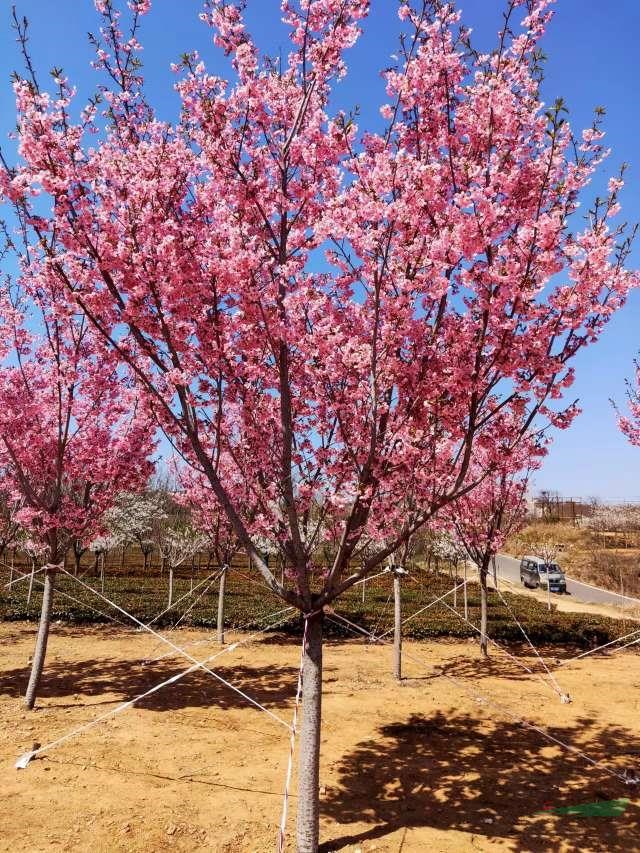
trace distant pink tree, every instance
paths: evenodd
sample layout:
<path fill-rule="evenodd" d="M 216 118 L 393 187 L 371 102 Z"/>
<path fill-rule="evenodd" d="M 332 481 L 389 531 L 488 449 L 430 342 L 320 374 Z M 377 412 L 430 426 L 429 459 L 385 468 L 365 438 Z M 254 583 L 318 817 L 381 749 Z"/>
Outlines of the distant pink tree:
<path fill-rule="evenodd" d="M 640 364 L 636 362 L 635 379 L 635 385 L 629 382 L 627 386 L 628 390 L 628 414 L 623 414 L 618 413 L 618 422 L 622 431 L 633 445 L 640 446 Z"/>
<path fill-rule="evenodd" d="M 385 72 L 388 102 L 382 107 L 385 131 L 360 133 L 354 116 L 332 110 L 331 91 L 345 72 L 344 54 L 357 40 L 369 0 L 282 0 L 282 12 L 291 34 L 291 52 L 280 64 L 261 56 L 243 21 L 241 0 L 209 0 L 202 16 L 233 65 L 232 83 L 211 74 L 196 52 L 174 65 L 182 113 L 174 125 L 158 117 L 144 95 L 137 28 L 150 2 L 130 2 L 131 22 L 127 26 L 114 0 L 98 0 L 102 21 L 95 60 L 106 81 L 77 121 L 72 114 L 73 91 L 61 75 L 53 97 L 42 92 L 33 79 L 16 81 L 20 162 L 0 174 L 0 188 L 27 227 L 30 250 L 42 267 L 144 387 L 155 415 L 182 455 L 205 477 L 243 547 L 271 590 L 306 615 L 306 641 L 298 799 L 298 850 L 313 851 L 318 845 L 318 784 L 321 704 L 323 607 L 370 573 L 437 513 L 484 481 L 488 472 L 473 462 L 479 448 L 492 469 L 498 455 L 514 450 L 536 420 L 567 428 L 578 408 L 557 408 L 573 379 L 572 358 L 595 339 L 636 280 L 624 267 L 630 243 L 612 220 L 618 210 L 619 178 L 577 231 L 573 225 L 580 194 L 605 156 L 599 121 L 574 138 L 561 101 L 546 109 L 540 99 L 540 39 L 550 18 L 549 0 L 509 0 L 496 50 L 478 54 L 452 6 L 432 0 L 399 3 L 402 35 L 398 64 Z M 216 471 L 215 459 L 225 451 L 251 490 L 256 511 L 249 519 Z M 289 572 L 278 580 L 255 544 L 260 534 L 277 543 Z M 312 584 L 319 536 L 333 549 L 321 583 Z M 407 480 L 411 479 L 417 511 L 408 519 L 402 514 Z M 46 215 L 34 213 L 33 196 L 45 193 L 53 202 Z"/>
<path fill-rule="evenodd" d="M 514 453 L 506 452 L 500 461 L 477 488 L 452 502 L 444 511 L 442 521 L 446 520 L 471 560 L 477 565 L 480 581 L 480 650 L 483 657 L 488 655 L 488 636 L 487 577 L 491 563 L 508 536 L 516 532 L 524 523 L 527 509 L 526 496 L 532 470 L 538 467 L 546 450 L 531 437 L 522 442 Z"/>
<path fill-rule="evenodd" d="M 85 317 L 68 311 L 59 283 L 35 262 L 23 268 L 20 291 L 7 287 L 0 295 L 0 335 L 3 359 L 0 365 L 0 462 L 9 499 L 21 503 L 17 519 L 30 538 L 44 550 L 44 588 L 39 630 L 25 702 L 29 708 L 34 707 L 45 659 L 56 573 L 71 542 L 98 532 L 101 518 L 116 496 L 118 489 L 140 487 L 150 475 L 153 428 L 138 406 L 133 390 L 97 341 Z"/>

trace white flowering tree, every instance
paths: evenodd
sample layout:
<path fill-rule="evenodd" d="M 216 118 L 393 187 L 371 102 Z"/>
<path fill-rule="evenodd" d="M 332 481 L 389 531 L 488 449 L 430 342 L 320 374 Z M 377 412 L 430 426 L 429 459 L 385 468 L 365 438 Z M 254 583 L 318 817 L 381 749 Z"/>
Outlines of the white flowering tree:
<path fill-rule="evenodd" d="M 139 494 L 128 492 L 119 494 L 113 507 L 107 514 L 104 521 L 110 535 L 111 547 L 127 547 L 133 545 L 137 546 L 143 555 L 143 570 L 147 570 L 154 545 L 156 528 L 168 519 L 165 494 L 153 491 Z"/>
<path fill-rule="evenodd" d="M 164 565 L 168 567 L 169 576 L 167 608 L 171 608 L 173 603 L 174 579 L 174 570 L 192 558 L 203 549 L 209 546 L 209 540 L 207 536 L 196 529 L 190 523 L 180 519 L 176 519 L 173 524 L 167 524 L 156 529 L 156 542 Z"/>

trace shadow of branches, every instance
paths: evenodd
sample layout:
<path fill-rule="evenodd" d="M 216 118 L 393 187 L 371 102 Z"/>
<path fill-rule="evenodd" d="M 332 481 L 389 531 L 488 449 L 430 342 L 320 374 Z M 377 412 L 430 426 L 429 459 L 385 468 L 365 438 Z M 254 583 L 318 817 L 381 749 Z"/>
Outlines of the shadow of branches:
<path fill-rule="evenodd" d="M 563 842 L 569 849 L 598 850 L 621 853 L 636 849 L 640 832 L 640 807 L 631 802 L 622 816 L 607 818 L 537 815 L 547 806 L 558 807 L 619 798 L 639 799 L 638 791 L 590 766 L 576 753 L 554 749 L 541 735 L 513 723 L 496 723 L 453 711 L 426 716 L 414 715 L 403 721 L 380 727 L 377 738 L 362 742 L 338 764 L 339 786 L 329 790 L 322 811 L 335 822 L 334 837 L 322 846 L 323 851 L 337 850 L 347 845 L 381 838 L 399 829 L 419 827 L 465 831 L 483 836 L 510 840 L 522 851 L 554 850 Z M 546 727 L 552 737 L 579 746 L 584 742 L 586 754 L 609 761 L 628 756 L 622 766 L 634 766 L 640 745 L 640 736 L 617 726 L 601 727 L 586 717 L 571 725 Z M 371 829 L 340 836 L 345 824 L 370 823 Z"/>
<path fill-rule="evenodd" d="M 143 666 L 140 662 L 127 660 L 91 659 L 76 663 L 53 661 L 46 663 L 38 699 L 67 699 L 72 706 L 71 700 L 78 695 L 96 697 L 108 695 L 110 700 L 98 704 L 113 704 L 113 694 L 124 701 L 142 693 L 190 666 L 189 660 L 177 657 L 158 661 Z M 237 693 L 203 670 L 196 670 L 137 703 L 137 707 L 158 711 L 167 711 L 215 705 L 224 709 L 247 707 L 247 702 Z M 295 694 L 297 667 L 271 667 L 267 669 L 232 663 L 221 658 L 210 662 L 209 666 L 223 678 L 267 707 L 286 705 Z M 0 694 L 18 697 L 23 695 L 28 680 L 29 666 L 4 671 L 0 677 Z M 206 659 L 207 653 L 201 650 L 193 654 L 199 659 Z"/>

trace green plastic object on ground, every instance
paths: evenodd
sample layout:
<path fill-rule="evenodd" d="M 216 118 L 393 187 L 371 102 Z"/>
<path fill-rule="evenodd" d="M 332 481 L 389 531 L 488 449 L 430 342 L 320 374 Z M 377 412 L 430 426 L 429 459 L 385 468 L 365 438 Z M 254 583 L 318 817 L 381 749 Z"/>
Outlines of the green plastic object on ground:
<path fill-rule="evenodd" d="M 628 799 L 623 798 L 609 801 L 602 801 L 563 807 L 556 807 L 538 812 L 536 814 L 544 814 L 562 816 L 595 817 L 617 817 L 623 815 L 629 803 Z"/>

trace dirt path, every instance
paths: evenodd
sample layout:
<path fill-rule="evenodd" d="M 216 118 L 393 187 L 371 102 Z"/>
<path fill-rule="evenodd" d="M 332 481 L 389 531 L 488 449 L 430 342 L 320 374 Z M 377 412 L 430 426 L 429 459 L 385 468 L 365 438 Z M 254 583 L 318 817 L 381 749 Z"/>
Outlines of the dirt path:
<path fill-rule="evenodd" d="M 611 657 L 588 658 L 560 669 L 556 676 L 575 701 L 562 705 L 553 690 L 500 656 L 482 665 L 474 643 L 407 643 L 406 651 L 422 663 L 405 660 L 407 678 L 399 687 L 390 676 L 390 650 L 353 641 L 326 646 L 322 774 L 322 850 L 465 853 L 479 850 L 630 851 L 640 847 L 640 792 L 515 722 L 505 711 L 476 701 L 479 693 L 545 727 L 553 736 L 620 770 L 634 766 L 640 776 L 640 655 L 625 651 Z M 0 849 L 8 851 L 256 851 L 274 851 L 288 748 L 288 731 L 205 674 L 193 674 L 106 723 L 102 723 L 17 772 L 12 765 L 20 753 L 63 734 L 189 665 L 170 658 L 145 667 L 140 664 L 155 643 L 140 633 L 54 627 L 40 710 L 24 712 L 20 699 L 34 636 L 33 625 L 3 623 L 0 627 L 0 754 L 1 770 Z M 273 638 L 240 648 L 216 661 L 218 672 L 287 721 L 290 717 L 299 655 L 297 643 Z M 575 805 L 624 797 L 632 801 L 618 817 L 554 816 L 538 813 L 547 807 Z M 172 635 L 184 644 L 204 633 L 180 630 Z M 217 651 L 213 644 L 192 649 L 202 658 Z M 293 797 L 289 825 L 292 829 L 296 803 Z"/>

